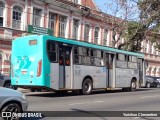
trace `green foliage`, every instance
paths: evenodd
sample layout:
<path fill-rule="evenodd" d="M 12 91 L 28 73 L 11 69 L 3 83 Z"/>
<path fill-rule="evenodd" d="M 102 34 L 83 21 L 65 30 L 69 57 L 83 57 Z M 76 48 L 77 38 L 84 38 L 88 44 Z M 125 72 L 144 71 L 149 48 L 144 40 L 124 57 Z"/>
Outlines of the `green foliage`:
<path fill-rule="evenodd" d="M 140 13 L 139 16 L 139 20 L 135 21 L 131 21 L 127 22 L 127 33 L 126 31 L 124 35 L 123 33 L 123 37 L 125 38 L 125 45 L 124 43 L 119 46 L 119 49 L 124 49 L 130 51 L 140 51 L 141 49 L 141 42 L 146 39 L 151 41 L 152 43 L 156 43 L 155 47 L 157 47 L 160 51 L 160 40 L 159 42 L 160 34 L 160 0 L 138 0 L 137 5 L 139 9 Z"/>

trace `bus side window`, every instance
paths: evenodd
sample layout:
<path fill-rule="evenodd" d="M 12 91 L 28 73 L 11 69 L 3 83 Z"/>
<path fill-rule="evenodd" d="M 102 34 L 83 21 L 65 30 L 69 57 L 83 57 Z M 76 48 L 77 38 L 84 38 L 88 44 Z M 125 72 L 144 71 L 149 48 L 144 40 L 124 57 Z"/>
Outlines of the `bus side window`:
<path fill-rule="evenodd" d="M 74 63 L 79 63 L 78 54 L 78 47 L 74 47 Z"/>
<path fill-rule="evenodd" d="M 103 51 L 99 51 L 101 52 L 101 56 L 100 60 L 101 58 L 100 63 L 101 61 L 100 65 L 103 66 L 105 65 L 104 58 L 104 52 Z"/>
<path fill-rule="evenodd" d="M 66 48 L 66 52 L 65 50 L 66 54 L 65 52 L 66 57 L 65 55 L 66 59 L 65 64 L 68 65 L 70 65 L 70 55 L 71 49 L 70 48 Z"/>
<path fill-rule="evenodd" d="M 49 40 L 48 42 L 47 40 L 47 54 L 50 62 L 57 62 L 57 46 L 55 42 Z"/>

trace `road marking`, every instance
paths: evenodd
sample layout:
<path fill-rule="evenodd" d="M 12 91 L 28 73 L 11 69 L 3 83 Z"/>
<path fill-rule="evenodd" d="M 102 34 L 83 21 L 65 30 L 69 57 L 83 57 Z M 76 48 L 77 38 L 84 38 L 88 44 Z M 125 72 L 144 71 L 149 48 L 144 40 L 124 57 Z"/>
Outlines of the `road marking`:
<path fill-rule="evenodd" d="M 105 102 L 103 101 L 95 101 L 91 102 L 86 102 L 76 103 L 68 104 L 70 105 L 74 105 L 87 104 L 96 103 Z"/>
<path fill-rule="evenodd" d="M 140 117 L 134 117 L 134 119 L 140 119 Z"/>
<path fill-rule="evenodd" d="M 160 95 L 155 95 L 151 96 L 144 96 L 140 98 L 149 98 L 156 97 L 160 96 Z"/>
<path fill-rule="evenodd" d="M 96 102 L 105 102 L 103 101 L 93 101 Z"/>

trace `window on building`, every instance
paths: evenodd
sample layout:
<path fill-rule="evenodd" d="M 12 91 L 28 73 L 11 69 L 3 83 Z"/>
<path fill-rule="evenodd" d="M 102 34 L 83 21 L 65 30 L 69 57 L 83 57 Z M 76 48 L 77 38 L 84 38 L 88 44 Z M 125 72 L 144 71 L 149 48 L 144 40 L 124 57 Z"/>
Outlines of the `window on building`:
<path fill-rule="evenodd" d="M 41 20 L 41 16 L 42 10 L 40 9 L 34 8 L 33 11 L 33 25 L 39 27 L 40 27 Z"/>
<path fill-rule="evenodd" d="M 147 48 L 145 47 L 144 49 L 144 53 L 147 53 Z"/>
<path fill-rule="evenodd" d="M 22 18 L 21 19 L 22 15 L 22 8 L 18 6 L 14 6 L 13 9 L 13 19 L 12 24 L 13 28 L 17 29 L 21 29 L 21 28 L 22 20 L 21 22 Z"/>
<path fill-rule="evenodd" d="M 78 4 L 78 0 L 70 0 L 73 2 Z"/>
<path fill-rule="evenodd" d="M 59 37 L 65 37 L 65 36 L 66 27 L 67 17 L 63 16 L 60 16 L 59 20 L 60 18 L 59 25 Z"/>
<path fill-rule="evenodd" d="M 158 54 L 160 57 L 160 51 L 158 49 Z"/>
<path fill-rule="evenodd" d="M 95 42 L 94 43 L 98 44 L 99 32 L 99 27 L 96 27 L 95 29 L 94 40 Z"/>
<path fill-rule="evenodd" d="M 152 54 L 152 49 L 153 51 L 152 46 L 152 44 L 150 47 L 150 54 Z"/>
<path fill-rule="evenodd" d="M 108 29 L 105 29 L 104 32 L 104 38 L 103 45 L 107 45 L 107 39 L 108 33 Z"/>
<path fill-rule="evenodd" d="M 3 54 L 1 50 L 0 52 L 0 72 L 2 72 L 2 68 L 3 58 L 2 54 Z"/>
<path fill-rule="evenodd" d="M 78 32 L 79 20 L 73 19 L 73 37 L 71 38 L 75 39 L 78 39 Z"/>
<path fill-rule="evenodd" d="M 0 1 L 0 26 L 3 26 L 3 17 L 4 7 L 5 7 L 4 3 Z"/>
<path fill-rule="evenodd" d="M 49 13 L 49 28 L 53 30 L 53 34 L 54 32 L 56 20 L 56 14 L 52 13 Z"/>
<path fill-rule="evenodd" d="M 85 26 L 84 35 L 84 41 L 90 42 L 89 41 L 89 35 L 90 29 L 90 25 L 86 24 Z"/>

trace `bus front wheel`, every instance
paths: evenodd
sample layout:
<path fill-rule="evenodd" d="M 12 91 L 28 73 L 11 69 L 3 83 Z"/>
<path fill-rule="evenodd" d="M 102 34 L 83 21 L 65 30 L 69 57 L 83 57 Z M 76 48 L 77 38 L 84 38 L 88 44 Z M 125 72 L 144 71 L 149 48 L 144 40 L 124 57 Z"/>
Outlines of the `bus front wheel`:
<path fill-rule="evenodd" d="M 88 78 L 84 80 L 82 84 L 82 94 L 87 95 L 91 94 L 93 86 L 92 81 Z"/>

